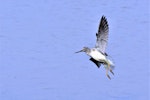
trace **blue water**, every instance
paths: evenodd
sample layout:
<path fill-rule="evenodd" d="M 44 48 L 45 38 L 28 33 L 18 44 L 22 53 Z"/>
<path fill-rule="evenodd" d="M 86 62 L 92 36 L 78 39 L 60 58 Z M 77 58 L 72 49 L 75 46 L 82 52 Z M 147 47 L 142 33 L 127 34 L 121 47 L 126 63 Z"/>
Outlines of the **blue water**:
<path fill-rule="evenodd" d="M 148 100 L 149 98 L 150 83 L 149 54 L 149 20 L 149 9 L 148 0 L 119 0 L 115 1 L 111 0 L 108 1 L 104 0 L 71 0 L 73 1 L 65 0 L 61 1 L 55 0 L 5 0 L 1 0 L 0 5 L 0 100 Z M 90 58 L 84 53 L 77 54 L 73 53 L 83 48 L 83 46 L 94 47 L 96 39 L 95 34 L 97 31 L 99 21 L 102 15 L 106 16 L 108 20 L 110 29 L 109 32 L 109 41 L 107 49 L 107 53 L 113 58 L 116 66 L 114 72 L 116 76 L 112 76 L 112 80 L 108 79 L 105 74 L 105 70 L 103 65 L 99 70 L 94 64 L 88 60 Z"/>

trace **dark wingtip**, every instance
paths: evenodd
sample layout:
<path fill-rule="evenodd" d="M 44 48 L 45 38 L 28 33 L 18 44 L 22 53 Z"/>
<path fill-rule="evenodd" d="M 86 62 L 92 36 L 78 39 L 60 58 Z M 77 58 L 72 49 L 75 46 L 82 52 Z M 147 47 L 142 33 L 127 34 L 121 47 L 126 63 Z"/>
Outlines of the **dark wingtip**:
<path fill-rule="evenodd" d="M 104 16 L 105 18 L 105 15 L 101 15 Z"/>
<path fill-rule="evenodd" d="M 102 31 L 107 32 L 109 27 L 108 23 L 107 18 L 103 15 L 101 18 L 98 30 L 98 32 Z"/>
<path fill-rule="evenodd" d="M 102 21 L 102 19 L 107 20 L 106 16 L 102 15 L 101 19 Z"/>
<path fill-rule="evenodd" d="M 107 20 L 106 16 L 103 15 L 101 18 L 101 22 L 103 19 L 106 23 L 107 21 Z"/>

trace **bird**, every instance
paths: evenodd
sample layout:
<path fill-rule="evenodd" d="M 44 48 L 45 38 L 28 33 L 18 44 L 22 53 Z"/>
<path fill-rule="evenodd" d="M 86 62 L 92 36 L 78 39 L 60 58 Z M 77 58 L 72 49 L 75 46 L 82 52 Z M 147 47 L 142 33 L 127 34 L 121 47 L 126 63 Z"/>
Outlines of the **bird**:
<path fill-rule="evenodd" d="M 94 48 L 85 47 L 84 46 L 82 50 L 76 52 L 74 53 L 85 52 L 89 57 L 90 55 L 90 59 L 89 60 L 96 64 L 96 65 L 99 69 L 102 64 L 106 70 L 106 75 L 110 80 L 111 78 L 108 73 L 111 72 L 114 76 L 114 74 L 113 70 L 115 66 L 113 62 L 113 61 L 110 60 L 109 56 L 106 52 L 106 47 L 108 42 L 109 28 L 108 22 L 106 17 L 103 15 L 101 18 L 98 29 L 98 32 L 96 34 L 96 44 Z"/>

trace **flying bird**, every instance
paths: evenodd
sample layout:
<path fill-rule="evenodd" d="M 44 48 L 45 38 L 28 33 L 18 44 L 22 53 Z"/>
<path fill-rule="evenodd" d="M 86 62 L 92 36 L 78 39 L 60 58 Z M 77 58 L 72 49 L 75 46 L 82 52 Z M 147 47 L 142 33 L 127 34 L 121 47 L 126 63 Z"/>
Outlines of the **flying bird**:
<path fill-rule="evenodd" d="M 105 16 L 102 16 L 100 22 L 98 29 L 98 32 L 96 34 L 97 39 L 96 40 L 96 44 L 94 48 L 83 47 L 83 49 L 77 52 L 74 53 L 85 52 L 89 57 L 90 55 L 90 59 L 89 60 L 96 64 L 99 69 L 101 65 L 101 64 L 105 67 L 106 71 L 106 75 L 110 80 L 111 78 L 108 73 L 110 72 L 114 75 L 113 71 L 112 71 L 114 68 L 114 63 L 110 60 L 108 55 L 105 50 L 106 50 L 106 48 L 108 40 L 109 27 L 108 22 Z"/>

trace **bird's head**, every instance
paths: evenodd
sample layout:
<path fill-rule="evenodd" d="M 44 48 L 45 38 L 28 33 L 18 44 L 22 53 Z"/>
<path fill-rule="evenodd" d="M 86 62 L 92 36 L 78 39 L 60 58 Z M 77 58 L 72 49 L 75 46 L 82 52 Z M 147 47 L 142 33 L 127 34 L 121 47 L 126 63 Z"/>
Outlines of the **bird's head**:
<path fill-rule="evenodd" d="M 86 52 L 86 53 L 90 51 L 91 50 L 87 47 L 83 47 L 83 49 L 79 51 L 75 52 L 76 53 L 82 52 Z"/>

